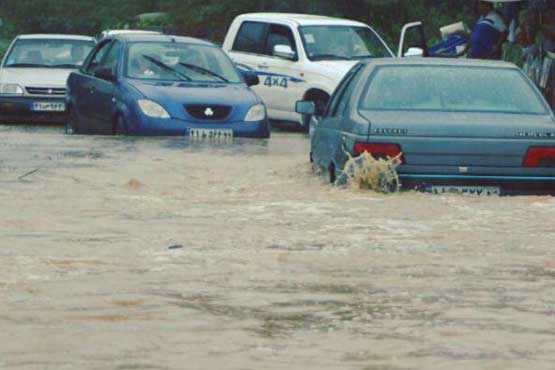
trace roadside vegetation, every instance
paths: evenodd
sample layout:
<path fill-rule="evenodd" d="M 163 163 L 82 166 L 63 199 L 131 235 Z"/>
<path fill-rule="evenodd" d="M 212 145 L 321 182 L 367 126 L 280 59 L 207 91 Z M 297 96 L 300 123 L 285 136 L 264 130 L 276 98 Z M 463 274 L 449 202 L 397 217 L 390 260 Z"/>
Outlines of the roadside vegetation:
<path fill-rule="evenodd" d="M 236 15 L 248 12 L 269 11 L 310 13 L 344 17 L 370 23 L 382 34 L 392 46 L 396 44 L 402 24 L 410 21 L 421 20 L 427 25 L 429 37 L 438 37 L 438 30 L 441 26 L 469 18 L 471 0 L 347 0 L 343 1 L 327 0 L 238 0 L 231 1 L 213 0 L 120 0 L 115 3 L 110 0 L 97 0 L 93 2 L 86 0 L 3 0 L 0 4 L 0 16 L 4 21 L 0 31 L 0 39 L 13 37 L 15 34 L 33 32 L 53 32 L 95 35 L 104 29 L 124 28 L 128 27 L 148 29 L 157 28 L 165 28 L 172 32 L 208 39 L 217 43 L 221 42 L 231 21 Z M 135 19 L 138 14 L 166 11 L 169 17 Z M 0 42 L 0 54 L 4 44 Z"/>

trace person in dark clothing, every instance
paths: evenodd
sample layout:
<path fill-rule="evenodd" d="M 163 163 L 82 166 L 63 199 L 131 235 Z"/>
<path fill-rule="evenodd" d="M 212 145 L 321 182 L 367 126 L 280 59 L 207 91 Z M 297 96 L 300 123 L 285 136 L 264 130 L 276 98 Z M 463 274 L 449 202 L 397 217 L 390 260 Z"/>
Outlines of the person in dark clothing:
<path fill-rule="evenodd" d="M 478 7 L 479 17 L 473 30 L 471 38 L 471 48 L 470 57 L 481 59 L 501 59 L 503 43 L 507 40 L 508 34 L 508 28 L 503 18 L 494 8 L 493 3 L 486 1 L 479 1 Z"/>

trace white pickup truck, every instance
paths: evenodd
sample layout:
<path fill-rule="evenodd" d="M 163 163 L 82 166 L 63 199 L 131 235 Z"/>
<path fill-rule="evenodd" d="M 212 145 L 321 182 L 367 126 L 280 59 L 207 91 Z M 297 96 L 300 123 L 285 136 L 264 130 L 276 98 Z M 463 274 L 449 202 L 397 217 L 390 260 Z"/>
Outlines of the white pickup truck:
<path fill-rule="evenodd" d="M 241 70 L 257 74 L 262 82 L 254 89 L 266 103 L 270 120 L 292 122 L 308 128 L 310 117 L 303 117 L 295 112 L 295 103 L 300 100 L 309 100 L 315 103 L 317 115 L 322 114 L 330 97 L 345 75 L 359 60 L 366 58 L 394 57 L 394 53 L 374 30 L 364 23 L 342 19 L 310 15 L 275 13 L 252 13 L 238 16 L 233 22 L 223 44 L 223 48 Z"/>

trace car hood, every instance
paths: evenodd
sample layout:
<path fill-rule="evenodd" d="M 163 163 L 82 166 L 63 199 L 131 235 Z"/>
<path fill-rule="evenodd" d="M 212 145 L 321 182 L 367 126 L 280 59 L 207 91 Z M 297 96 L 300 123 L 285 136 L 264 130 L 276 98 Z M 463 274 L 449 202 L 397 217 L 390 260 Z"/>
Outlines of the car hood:
<path fill-rule="evenodd" d="M 160 104 L 165 105 L 173 103 L 186 104 L 201 104 L 228 105 L 232 106 L 248 104 L 250 106 L 260 102 L 257 96 L 248 88 L 242 84 L 206 84 L 182 82 L 154 82 L 134 81 L 130 83 L 142 94 L 148 99 L 155 101 Z"/>
<path fill-rule="evenodd" d="M 336 76 L 336 78 L 342 79 L 345 74 L 354 66 L 359 62 L 357 61 L 345 60 L 341 60 L 337 61 L 336 60 L 332 61 L 322 61 L 314 62 L 315 70 L 314 72 L 327 76 Z"/>
<path fill-rule="evenodd" d="M 69 76 L 75 69 L 61 69 L 39 68 L 3 68 L 0 72 L 0 83 L 12 83 L 24 86 L 34 86 L 57 87 L 65 87 Z"/>

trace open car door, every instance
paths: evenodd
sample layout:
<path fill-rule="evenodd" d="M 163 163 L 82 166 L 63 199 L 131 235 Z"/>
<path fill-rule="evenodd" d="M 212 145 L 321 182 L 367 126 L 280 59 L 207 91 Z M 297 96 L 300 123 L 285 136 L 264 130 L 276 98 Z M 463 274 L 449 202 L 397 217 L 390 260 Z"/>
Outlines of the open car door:
<path fill-rule="evenodd" d="M 398 52 L 397 56 L 400 58 L 407 57 L 428 57 L 429 55 L 425 34 L 422 22 L 412 22 L 404 25 L 401 33 Z"/>

